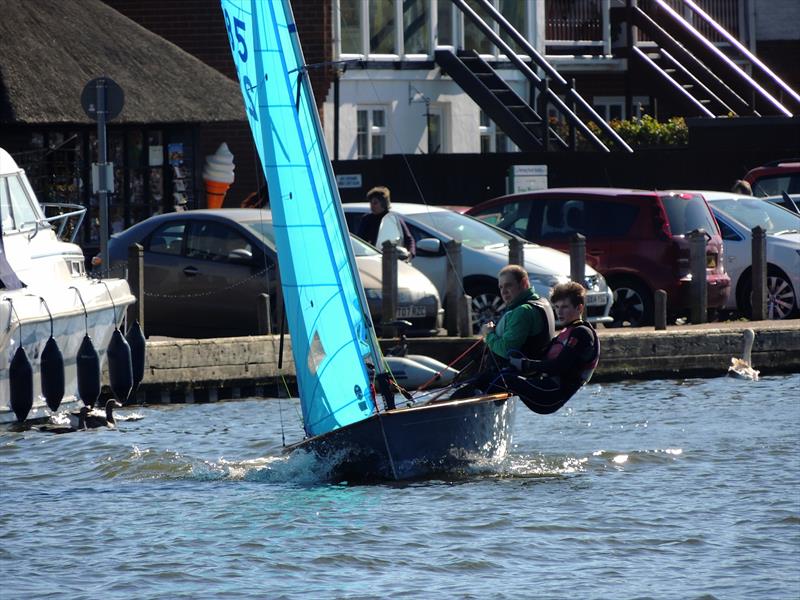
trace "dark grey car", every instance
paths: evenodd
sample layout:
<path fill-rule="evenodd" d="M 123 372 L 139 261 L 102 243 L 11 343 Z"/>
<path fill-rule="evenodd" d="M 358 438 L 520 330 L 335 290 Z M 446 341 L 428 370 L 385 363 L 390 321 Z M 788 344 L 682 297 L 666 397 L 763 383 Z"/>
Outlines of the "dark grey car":
<path fill-rule="evenodd" d="M 144 286 L 145 330 L 148 335 L 198 338 L 258 334 L 258 304 L 260 293 L 270 294 L 274 330 L 277 329 L 277 262 L 270 211 L 254 209 L 219 209 L 180 212 L 154 216 L 112 237 L 109 243 L 109 254 L 112 271 L 122 270 L 127 261 L 128 249 L 134 243 L 142 244 L 144 251 Z M 433 285 L 426 277 L 405 263 L 398 264 L 398 315 L 411 322 L 410 335 L 435 335 L 441 325 L 440 301 Z M 352 238 L 357 263 L 376 328 L 380 329 L 381 300 L 381 256 L 375 249 L 356 238 Z"/>

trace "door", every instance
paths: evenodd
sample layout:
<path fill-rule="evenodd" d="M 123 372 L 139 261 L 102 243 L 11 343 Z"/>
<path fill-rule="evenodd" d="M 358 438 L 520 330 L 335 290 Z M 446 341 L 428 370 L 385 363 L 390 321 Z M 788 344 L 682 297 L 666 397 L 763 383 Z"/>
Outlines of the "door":
<path fill-rule="evenodd" d="M 258 332 L 258 306 L 261 293 L 269 293 L 272 300 L 275 296 L 274 284 L 275 274 L 274 259 L 264 254 L 264 249 L 238 229 L 221 222 L 209 220 L 193 220 L 188 230 L 184 257 L 178 269 L 186 300 L 183 304 L 182 321 L 199 337 L 243 335 L 251 335 Z"/>

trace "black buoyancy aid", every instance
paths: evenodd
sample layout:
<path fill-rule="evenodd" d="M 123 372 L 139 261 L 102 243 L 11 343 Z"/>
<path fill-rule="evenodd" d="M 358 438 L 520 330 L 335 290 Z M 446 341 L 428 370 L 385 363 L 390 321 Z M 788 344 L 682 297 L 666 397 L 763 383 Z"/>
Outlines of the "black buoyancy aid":
<path fill-rule="evenodd" d="M 583 320 L 578 320 L 561 330 L 558 335 L 554 338 L 546 353 L 546 359 L 551 360 L 555 359 L 564 349 L 573 331 L 579 326 L 583 326 L 591 332 L 593 343 L 593 350 L 590 359 L 585 360 L 577 365 L 574 374 L 580 381 L 583 384 L 587 383 L 591 378 L 599 362 L 600 352 L 599 339 L 595 330 L 589 323 Z"/>
<path fill-rule="evenodd" d="M 545 298 L 536 298 L 526 302 L 534 311 L 538 312 L 546 327 L 536 334 L 528 337 L 520 350 L 527 358 L 536 359 L 540 358 L 555 335 L 555 319 L 552 307 L 549 301 Z"/>

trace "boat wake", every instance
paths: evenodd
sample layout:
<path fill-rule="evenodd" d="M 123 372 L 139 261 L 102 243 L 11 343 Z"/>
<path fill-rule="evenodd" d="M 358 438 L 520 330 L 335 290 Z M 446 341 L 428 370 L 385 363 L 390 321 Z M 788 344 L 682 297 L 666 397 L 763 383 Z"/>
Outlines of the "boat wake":
<path fill-rule="evenodd" d="M 134 447 L 125 457 L 109 457 L 95 467 L 102 476 L 109 479 L 120 478 L 135 480 L 149 480 L 239 481 L 309 485 L 327 484 L 332 482 L 331 476 L 336 460 L 322 460 L 311 453 L 302 451 L 242 460 L 233 460 L 222 457 L 215 460 L 201 459 L 170 450 L 153 450 Z M 512 453 L 498 460 L 476 458 L 470 465 L 434 473 L 423 479 L 431 482 L 444 481 L 450 483 L 490 479 L 564 479 L 590 472 L 597 472 L 635 468 L 640 465 L 665 465 L 674 462 L 682 453 L 682 449 L 669 448 L 652 450 L 620 451 L 598 450 L 587 456 L 580 456 Z"/>

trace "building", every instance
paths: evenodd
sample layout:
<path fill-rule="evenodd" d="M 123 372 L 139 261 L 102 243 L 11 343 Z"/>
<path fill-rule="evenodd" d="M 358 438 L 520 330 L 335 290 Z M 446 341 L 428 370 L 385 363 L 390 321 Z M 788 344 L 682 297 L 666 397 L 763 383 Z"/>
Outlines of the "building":
<path fill-rule="evenodd" d="M 0 21 L 0 143 L 25 169 L 41 201 L 70 202 L 89 207 L 88 218 L 78 241 L 89 250 L 99 245 L 99 213 L 96 199 L 90 189 L 90 164 L 97 161 L 97 124 L 82 110 L 81 93 L 88 82 L 103 75 L 114 80 L 124 91 L 124 107 L 107 126 L 108 156 L 114 167 L 114 192 L 109 199 L 110 231 L 120 230 L 155 213 L 172 210 L 175 205 L 205 206 L 205 198 L 201 174 L 204 160 L 225 138 L 225 128 L 247 128 L 238 85 L 189 53 L 140 26 L 99 0 L 83 0 L 79 2 L 10 0 L 3 3 L 3 17 Z"/>

